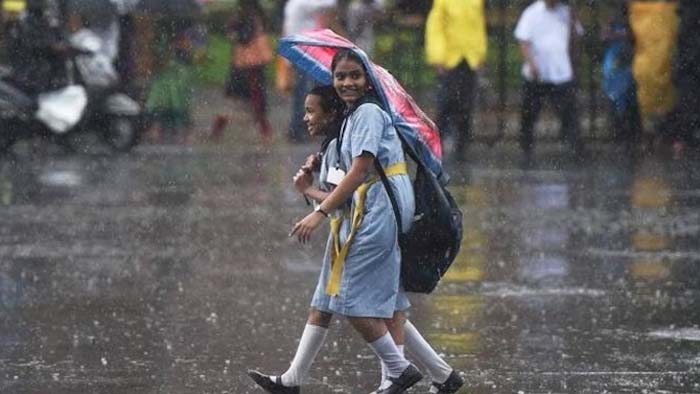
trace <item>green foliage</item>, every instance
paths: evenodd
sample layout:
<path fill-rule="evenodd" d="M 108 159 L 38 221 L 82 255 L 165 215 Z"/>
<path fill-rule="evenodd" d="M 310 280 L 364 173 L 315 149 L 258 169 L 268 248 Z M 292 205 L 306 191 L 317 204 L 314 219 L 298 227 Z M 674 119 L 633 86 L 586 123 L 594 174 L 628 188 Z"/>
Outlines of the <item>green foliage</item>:
<path fill-rule="evenodd" d="M 435 82 L 435 74 L 425 61 L 424 50 L 422 43 L 422 30 L 394 27 L 394 31 L 377 33 L 374 61 L 388 70 L 402 85 L 409 92 L 423 92 L 432 88 Z"/>
<path fill-rule="evenodd" d="M 519 51 L 518 43 L 513 39 L 508 39 L 505 48 L 505 84 L 507 89 L 510 90 L 517 88 L 521 83 L 521 72 L 522 58 Z M 486 76 L 494 84 L 498 82 L 501 53 L 503 50 L 499 45 L 498 38 L 493 36 L 489 36 L 488 48 L 486 66 Z"/>

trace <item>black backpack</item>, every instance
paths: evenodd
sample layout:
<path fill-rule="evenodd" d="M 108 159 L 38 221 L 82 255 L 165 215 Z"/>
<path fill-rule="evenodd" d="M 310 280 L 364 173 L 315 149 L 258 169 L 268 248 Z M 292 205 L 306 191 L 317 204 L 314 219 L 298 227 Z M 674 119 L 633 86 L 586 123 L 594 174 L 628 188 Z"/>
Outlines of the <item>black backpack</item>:
<path fill-rule="evenodd" d="M 403 137 L 398 133 L 405 151 L 416 164 L 416 174 L 413 184 L 415 196 L 415 214 L 412 226 L 408 233 L 401 233 L 401 217 L 393 190 L 379 161 L 375 158 L 375 165 L 391 201 L 399 230 L 399 243 L 401 251 L 401 281 L 405 291 L 423 293 L 431 293 L 451 265 L 459 251 L 462 238 L 462 213 L 446 188 L 441 184 L 433 173 L 422 161 L 411 146 L 407 145 Z"/>

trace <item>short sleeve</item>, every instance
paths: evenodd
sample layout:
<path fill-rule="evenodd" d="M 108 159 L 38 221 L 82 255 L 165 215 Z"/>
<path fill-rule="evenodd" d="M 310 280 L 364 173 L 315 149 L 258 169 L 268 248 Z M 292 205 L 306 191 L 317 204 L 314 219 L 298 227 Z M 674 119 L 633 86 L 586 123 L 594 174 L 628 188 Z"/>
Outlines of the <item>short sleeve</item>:
<path fill-rule="evenodd" d="M 358 157 L 366 151 L 376 157 L 378 153 L 383 131 L 385 126 L 385 120 L 383 110 L 375 104 L 363 104 L 353 113 L 353 127 L 349 131 L 350 147 L 352 158 Z"/>
<path fill-rule="evenodd" d="M 531 19 L 529 10 L 525 10 L 525 11 L 521 16 L 516 26 L 514 33 L 515 38 L 520 41 L 531 41 L 532 39 Z"/>

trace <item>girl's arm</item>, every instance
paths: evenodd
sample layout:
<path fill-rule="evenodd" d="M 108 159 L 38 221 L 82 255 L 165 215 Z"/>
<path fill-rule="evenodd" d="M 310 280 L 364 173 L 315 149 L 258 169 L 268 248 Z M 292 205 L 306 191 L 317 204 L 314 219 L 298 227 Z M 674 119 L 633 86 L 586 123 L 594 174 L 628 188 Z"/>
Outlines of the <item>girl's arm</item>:
<path fill-rule="evenodd" d="M 359 186 L 364 182 L 374 165 L 374 156 L 366 152 L 355 158 L 349 171 L 336 188 L 322 200 L 319 209 L 309 214 L 303 219 L 295 224 L 289 236 L 296 234 L 300 242 L 305 243 L 310 239 L 310 235 L 320 224 L 324 218 L 324 214 L 336 209 L 348 200 Z"/>
<path fill-rule="evenodd" d="M 310 198 L 318 203 L 322 203 L 330 194 L 329 192 L 326 192 L 319 189 L 315 187 L 310 187 L 312 188 L 307 189 L 303 194 Z"/>
<path fill-rule="evenodd" d="M 532 46 L 531 42 L 527 41 L 519 41 L 519 45 L 521 54 L 524 59 L 524 62 L 528 64 L 530 68 L 531 73 L 535 81 L 539 80 L 539 71 L 536 64 L 534 60 L 534 56 L 532 52 Z"/>

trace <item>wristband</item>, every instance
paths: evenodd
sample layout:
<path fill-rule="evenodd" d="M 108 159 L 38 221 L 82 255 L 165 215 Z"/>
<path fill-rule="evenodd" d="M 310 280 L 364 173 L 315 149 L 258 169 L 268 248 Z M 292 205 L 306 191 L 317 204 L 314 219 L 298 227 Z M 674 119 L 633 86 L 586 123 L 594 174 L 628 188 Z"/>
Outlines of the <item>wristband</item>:
<path fill-rule="evenodd" d="M 317 212 L 321 213 L 324 217 L 328 218 L 329 216 L 329 214 L 321 208 L 321 207 L 320 203 L 315 209 L 314 211 Z"/>

